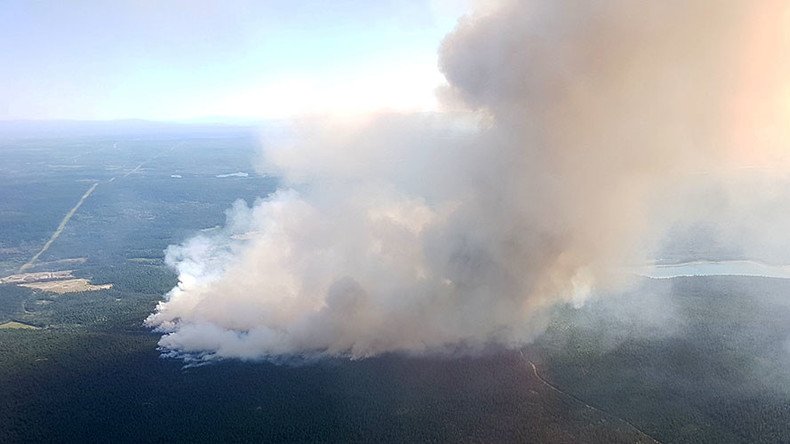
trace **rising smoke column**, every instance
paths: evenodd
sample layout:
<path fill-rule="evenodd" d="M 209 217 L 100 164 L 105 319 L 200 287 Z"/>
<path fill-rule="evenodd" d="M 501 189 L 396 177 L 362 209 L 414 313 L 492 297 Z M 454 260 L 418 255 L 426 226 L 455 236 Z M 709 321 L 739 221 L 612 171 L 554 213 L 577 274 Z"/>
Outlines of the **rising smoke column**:
<path fill-rule="evenodd" d="M 581 303 L 592 289 L 615 285 L 618 267 L 639 259 L 640 251 L 658 231 L 651 221 L 652 201 L 665 186 L 701 169 L 717 175 L 746 161 L 786 158 L 786 139 L 779 122 L 787 117 L 787 35 L 781 34 L 788 12 L 781 2 L 723 1 L 507 1 L 488 6 L 463 19 L 442 44 L 438 60 L 448 83 L 439 95 L 456 113 L 437 116 L 377 115 L 355 123 L 317 122 L 291 145 L 267 151 L 265 171 L 283 178 L 284 188 L 249 208 L 241 201 L 228 211 L 228 224 L 218 233 L 201 235 L 167 251 L 167 263 L 178 271 L 180 282 L 145 322 L 164 333 L 159 345 L 170 354 L 201 359 L 226 358 L 257 359 L 284 356 L 368 356 L 391 351 L 426 352 L 454 349 L 474 350 L 492 343 L 514 346 L 528 342 L 545 327 L 548 309 L 561 302 Z M 762 71 L 743 67 L 762 62 Z"/>

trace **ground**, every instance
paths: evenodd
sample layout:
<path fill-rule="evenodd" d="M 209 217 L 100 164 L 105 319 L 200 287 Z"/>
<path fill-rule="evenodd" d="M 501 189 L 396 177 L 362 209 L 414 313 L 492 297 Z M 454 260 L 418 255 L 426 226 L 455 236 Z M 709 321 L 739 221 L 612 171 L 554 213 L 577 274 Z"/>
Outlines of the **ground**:
<path fill-rule="evenodd" d="M 37 329 L 37 327 L 31 325 L 18 322 L 14 321 L 10 321 L 0 324 L 0 329 Z"/>

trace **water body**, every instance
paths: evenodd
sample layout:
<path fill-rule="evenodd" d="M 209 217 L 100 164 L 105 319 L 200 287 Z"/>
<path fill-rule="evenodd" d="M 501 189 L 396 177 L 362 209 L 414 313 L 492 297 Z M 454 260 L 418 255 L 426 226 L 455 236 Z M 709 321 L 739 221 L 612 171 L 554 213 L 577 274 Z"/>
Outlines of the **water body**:
<path fill-rule="evenodd" d="M 240 177 L 248 177 L 249 175 L 248 173 L 242 172 L 234 172 L 236 173 L 222 174 L 216 175 L 217 178 Z"/>
<path fill-rule="evenodd" d="M 774 265 L 744 260 L 735 260 L 731 261 L 701 261 L 640 267 L 633 271 L 637 274 L 651 278 L 664 279 L 678 277 L 701 276 L 749 276 L 790 279 L 790 265 Z"/>

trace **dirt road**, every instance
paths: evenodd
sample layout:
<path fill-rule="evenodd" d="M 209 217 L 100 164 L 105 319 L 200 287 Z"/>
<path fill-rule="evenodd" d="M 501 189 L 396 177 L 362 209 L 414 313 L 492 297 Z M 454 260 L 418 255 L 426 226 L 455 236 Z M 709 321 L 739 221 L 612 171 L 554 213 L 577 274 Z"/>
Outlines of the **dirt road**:
<path fill-rule="evenodd" d="M 54 241 L 59 237 L 70 220 L 84 202 L 94 191 L 100 182 L 95 182 L 83 195 L 73 208 L 67 213 L 60 223 L 55 231 L 50 238 L 44 245 L 41 250 L 36 253 L 29 261 L 20 267 L 19 272 L 23 272 L 29 269 L 35 265 L 35 263 L 42 254 L 47 251 Z"/>
<path fill-rule="evenodd" d="M 605 411 L 588 404 L 581 399 L 573 395 L 562 390 L 545 379 L 538 373 L 536 365 L 531 361 L 527 359 L 523 352 L 520 349 L 519 352 L 522 358 L 531 368 L 534 377 L 551 390 L 561 395 L 569 398 L 583 405 L 587 408 L 595 411 L 606 417 L 611 418 L 626 425 L 645 438 L 646 442 L 661 444 L 658 440 L 649 435 L 630 422 L 622 418 L 613 415 Z"/>

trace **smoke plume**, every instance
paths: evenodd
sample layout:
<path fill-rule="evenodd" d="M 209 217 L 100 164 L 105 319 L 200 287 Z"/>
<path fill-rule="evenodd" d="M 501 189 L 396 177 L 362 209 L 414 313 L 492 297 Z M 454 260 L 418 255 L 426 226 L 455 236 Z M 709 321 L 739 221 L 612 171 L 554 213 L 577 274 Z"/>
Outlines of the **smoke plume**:
<path fill-rule="evenodd" d="M 735 1 L 671 0 L 661 1 L 499 1 L 463 18 L 441 46 L 438 61 L 448 83 L 438 94 L 449 111 L 433 115 L 374 115 L 354 122 L 325 120 L 306 123 L 292 143 L 266 150 L 265 172 L 282 178 L 282 189 L 250 207 L 239 201 L 228 212 L 228 224 L 219 232 L 204 234 L 167 250 L 167 262 L 179 272 L 180 282 L 145 322 L 164 333 L 159 346 L 176 356 L 255 359 L 285 356 L 369 356 L 390 351 L 422 352 L 478 349 L 492 343 L 513 347 L 531 340 L 544 329 L 548 311 L 558 303 L 582 303 L 590 291 L 618 285 L 620 266 L 640 261 L 665 221 L 675 216 L 665 190 L 701 173 L 717 177 L 742 166 L 787 165 L 788 71 L 788 10 L 782 1 Z"/>

